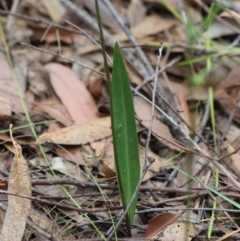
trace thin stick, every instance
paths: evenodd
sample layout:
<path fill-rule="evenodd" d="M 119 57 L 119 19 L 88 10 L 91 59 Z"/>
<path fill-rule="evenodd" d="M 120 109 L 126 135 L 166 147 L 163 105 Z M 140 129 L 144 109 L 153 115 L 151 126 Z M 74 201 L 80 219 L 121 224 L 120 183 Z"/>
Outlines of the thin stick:
<path fill-rule="evenodd" d="M 152 131 L 153 121 L 154 117 L 155 105 L 155 100 L 156 90 L 158 79 L 158 75 L 156 74 L 155 77 L 154 83 L 154 87 L 152 93 L 152 106 L 151 115 L 148 132 L 147 140 L 145 150 L 145 159 L 144 166 L 147 166 L 148 154 L 149 145 L 151 137 Z M 160 68 L 160 60 L 162 55 L 162 51 L 164 46 L 164 44 L 160 42 L 161 45 L 159 49 L 159 53 L 157 62 L 156 67 L 155 73 L 156 73 L 158 73 Z"/>

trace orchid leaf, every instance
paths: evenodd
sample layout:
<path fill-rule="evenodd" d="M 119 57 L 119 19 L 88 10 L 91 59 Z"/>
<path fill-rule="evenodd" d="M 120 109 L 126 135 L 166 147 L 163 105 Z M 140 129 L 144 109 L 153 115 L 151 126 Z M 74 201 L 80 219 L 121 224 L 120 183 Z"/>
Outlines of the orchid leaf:
<path fill-rule="evenodd" d="M 118 43 L 115 43 L 112 77 L 112 82 L 109 83 L 111 104 L 112 129 L 114 146 L 115 166 L 116 172 L 123 208 L 126 209 L 137 187 L 140 177 L 140 166 L 137 134 L 133 101 L 129 79 L 127 73 Z M 126 216 L 126 220 L 128 231 L 130 232 L 132 223 L 136 208 L 138 198 L 137 194 Z"/>

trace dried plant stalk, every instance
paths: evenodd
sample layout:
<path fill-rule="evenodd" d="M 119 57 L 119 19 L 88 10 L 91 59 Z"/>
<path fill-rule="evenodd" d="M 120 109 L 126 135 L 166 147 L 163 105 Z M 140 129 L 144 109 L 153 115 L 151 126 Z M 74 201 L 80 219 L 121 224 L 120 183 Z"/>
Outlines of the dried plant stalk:
<path fill-rule="evenodd" d="M 16 195 L 9 195 L 8 200 L 8 206 L 6 212 L 1 234 L 0 241 L 21 241 L 23 236 L 27 220 L 31 207 L 31 200 L 26 198 L 19 197 Z M 15 152 L 15 155 L 11 167 L 9 178 L 8 190 L 10 193 L 31 196 L 32 192 L 31 187 L 31 180 L 28 165 L 22 154 L 22 149 L 20 145 L 15 141 L 12 135 L 12 125 L 10 125 L 10 133 Z"/>

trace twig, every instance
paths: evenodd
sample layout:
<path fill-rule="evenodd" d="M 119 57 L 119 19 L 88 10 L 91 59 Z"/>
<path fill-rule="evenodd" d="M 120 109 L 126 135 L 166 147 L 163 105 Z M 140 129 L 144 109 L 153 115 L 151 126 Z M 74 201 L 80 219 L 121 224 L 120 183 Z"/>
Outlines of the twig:
<path fill-rule="evenodd" d="M 111 210 L 118 210 L 123 208 L 120 206 L 116 207 L 92 208 L 78 208 L 70 204 L 64 204 L 57 202 L 43 199 L 31 196 L 21 195 L 23 194 L 17 193 L 13 193 L 8 191 L 0 190 L 0 193 L 2 193 L 6 194 L 20 197 L 30 199 L 33 201 L 40 203 L 44 203 L 49 205 L 67 209 L 77 211 L 81 213 L 93 213 L 106 211 Z M 205 195 L 210 191 L 202 188 L 198 190 L 193 191 L 195 192 L 185 189 L 179 190 L 175 189 L 178 191 L 188 193 L 188 194 L 193 193 L 194 197 Z M 221 192 L 224 194 L 226 194 L 226 196 L 232 197 L 239 198 L 239 194 L 235 193 Z M 218 191 L 227 189 L 228 188 L 225 187 L 217 189 Z M 177 198 L 179 200 L 184 200 L 186 196 L 181 197 Z M 147 192 L 148 190 L 149 192 L 149 187 L 144 188 Z M 172 199 L 168 201 L 169 202 L 174 201 Z M 157 203 L 155 204 L 159 205 L 162 203 Z M 165 202 L 167 202 L 167 201 L 166 199 Z M 142 189 L 141 187 L 140 190 Z M 121 220 L 120 218 L 119 221 Z"/>
<path fill-rule="evenodd" d="M 158 212 L 165 211 L 163 212 L 167 211 L 171 212 L 172 211 L 187 210 L 186 211 L 188 210 L 197 211 L 201 210 L 206 211 L 218 211 L 233 212 L 240 213 L 240 210 L 238 209 L 225 209 L 215 208 L 217 209 L 209 208 L 190 208 L 188 207 L 184 208 L 180 207 L 174 208 L 169 208 L 165 207 L 163 208 L 154 208 L 138 211 L 135 213 L 139 214 L 151 212 Z"/>
<path fill-rule="evenodd" d="M 123 208 L 120 206 L 116 207 L 112 207 L 102 208 L 104 207 L 98 208 L 79 208 L 73 205 L 60 203 L 55 201 L 41 199 L 36 197 L 24 195 L 23 194 L 10 192 L 8 191 L 0 190 L 0 193 L 3 193 L 8 195 L 20 197 L 24 198 L 29 199 L 36 202 L 41 203 L 47 204 L 51 206 L 54 206 L 70 210 L 74 210 L 79 212 L 82 213 L 93 213 L 106 211 L 111 210 L 118 210 Z"/>
<path fill-rule="evenodd" d="M 85 188 L 90 187 L 94 188 L 101 187 L 101 189 L 116 190 L 118 190 L 118 185 L 112 184 L 98 184 L 98 187 L 95 183 L 89 182 L 83 182 L 78 180 L 67 178 L 64 178 L 60 179 L 49 179 L 41 180 L 43 179 L 36 180 L 32 180 L 32 185 L 42 185 L 46 186 L 55 185 L 70 185 L 79 186 Z M 197 192 L 205 190 L 205 188 L 201 187 L 195 187 L 190 190 L 190 189 L 183 188 L 163 187 L 152 187 L 141 185 L 139 188 L 140 191 L 150 191 L 155 192 L 155 191 L 159 192 L 159 191 L 163 192 L 172 193 L 188 193 L 186 192 L 193 193 L 197 193 Z M 238 189 L 227 186 L 228 187 L 222 187 L 215 190 L 219 191 L 224 190 L 226 189 L 231 192 L 238 192 Z M 56 198 L 53 196 L 49 196 L 49 198 Z M 55 197 L 58 198 L 60 197 Z"/>
<path fill-rule="evenodd" d="M 147 140 L 145 148 L 145 154 L 144 169 L 147 165 L 148 157 L 148 152 L 150 140 L 151 139 L 152 129 L 154 117 L 155 105 L 155 100 L 156 90 L 158 79 L 158 75 L 156 74 L 155 76 L 154 83 L 154 87 L 152 93 L 152 105 L 150 121 L 149 125 L 148 132 Z M 155 73 L 156 73 L 158 73 L 160 68 L 160 61 L 162 54 L 162 52 L 164 45 L 163 43 L 160 43 L 161 45 L 159 49 L 159 54 L 157 58 L 157 61 Z"/>

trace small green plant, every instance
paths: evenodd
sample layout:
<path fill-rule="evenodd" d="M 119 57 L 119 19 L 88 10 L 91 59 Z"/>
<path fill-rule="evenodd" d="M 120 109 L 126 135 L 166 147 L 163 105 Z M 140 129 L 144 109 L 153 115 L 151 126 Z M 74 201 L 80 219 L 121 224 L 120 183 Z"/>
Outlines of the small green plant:
<path fill-rule="evenodd" d="M 116 174 L 119 188 L 120 196 L 124 210 L 128 210 L 126 214 L 126 223 L 129 236 L 131 236 L 131 228 L 136 208 L 138 197 L 135 193 L 137 187 L 140 180 L 140 165 L 137 133 L 134 108 L 130 84 L 126 69 L 118 43 L 115 44 L 112 77 L 111 79 L 107 61 L 107 57 L 106 53 L 102 28 L 98 5 L 98 1 L 95 0 L 98 23 L 99 27 L 101 47 L 104 60 L 104 66 L 107 79 L 110 98 L 112 129 L 114 151 L 114 155 Z M 135 194 L 135 196 L 131 204 L 129 203 Z"/>
<path fill-rule="evenodd" d="M 132 95 L 129 81 L 126 69 L 123 60 L 120 49 L 116 42 L 114 50 L 114 56 L 112 78 L 112 82 L 109 83 L 109 89 L 111 105 L 112 130 L 114 147 L 115 165 L 116 173 L 118 182 L 121 199 L 124 209 L 126 209 L 137 187 L 140 177 L 140 168 L 138 144 L 134 109 Z M 135 212 L 138 196 L 136 196 L 129 209 L 126 216 L 127 227 L 130 235 L 131 226 Z"/>

